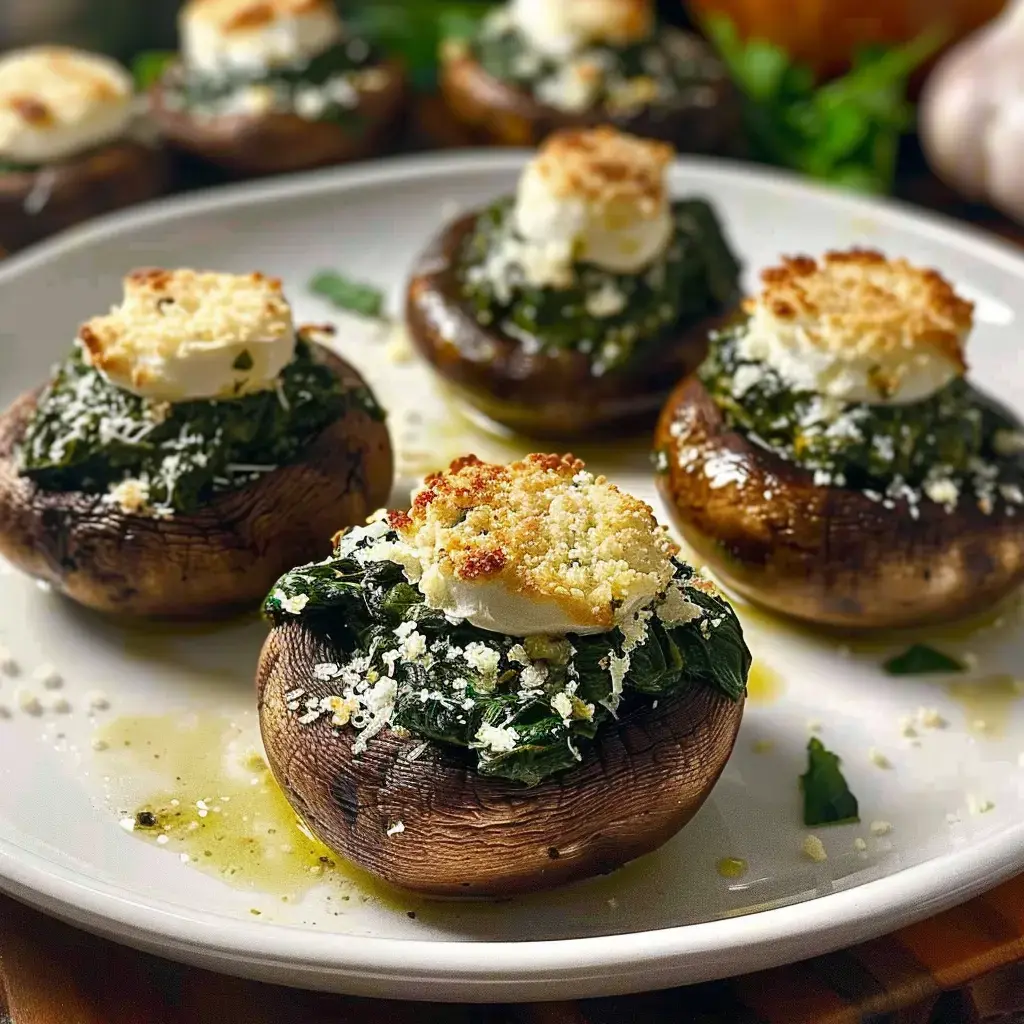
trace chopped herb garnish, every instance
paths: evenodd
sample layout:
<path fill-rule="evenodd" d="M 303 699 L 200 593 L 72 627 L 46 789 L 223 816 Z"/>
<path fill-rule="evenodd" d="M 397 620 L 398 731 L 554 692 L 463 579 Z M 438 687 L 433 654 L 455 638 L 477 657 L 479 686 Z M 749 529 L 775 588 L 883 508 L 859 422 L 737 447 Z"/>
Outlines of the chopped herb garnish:
<path fill-rule="evenodd" d="M 859 811 L 857 799 L 851 792 L 840 769 L 840 758 L 829 750 L 815 737 L 808 742 L 808 771 L 800 777 L 800 786 L 804 799 L 804 825 L 808 827 L 859 822 Z"/>
<path fill-rule="evenodd" d="M 891 658 L 883 666 L 889 674 L 898 676 L 939 673 L 951 673 L 962 672 L 966 669 L 963 664 L 952 657 L 934 648 L 924 644 L 914 644 L 902 653 Z"/>
<path fill-rule="evenodd" d="M 325 298 L 338 308 L 367 318 L 382 319 L 385 296 L 381 290 L 371 285 L 354 281 L 334 271 L 321 271 L 313 277 L 309 284 L 310 291 Z"/>
<path fill-rule="evenodd" d="M 146 51 L 137 55 L 132 63 L 132 71 L 136 87 L 141 92 L 146 91 L 158 81 L 169 66 L 177 60 L 178 54 L 174 51 Z"/>
<path fill-rule="evenodd" d="M 246 371 L 251 370 L 254 364 L 253 359 L 248 350 L 243 350 L 235 360 L 233 364 L 233 369 L 241 371 Z"/>

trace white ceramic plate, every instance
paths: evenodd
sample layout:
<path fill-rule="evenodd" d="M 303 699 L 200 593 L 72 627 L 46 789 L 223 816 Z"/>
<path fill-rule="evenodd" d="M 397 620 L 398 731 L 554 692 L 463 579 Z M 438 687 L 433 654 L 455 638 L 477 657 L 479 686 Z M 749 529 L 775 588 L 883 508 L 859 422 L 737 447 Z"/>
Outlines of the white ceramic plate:
<path fill-rule="evenodd" d="M 661 851 L 611 877 L 544 896 L 496 905 L 422 905 L 319 866 L 241 750 L 256 740 L 251 673 L 265 629 L 256 619 L 200 628 L 140 630 L 86 614 L 9 570 L 0 575 L 0 640 L 21 668 L 0 681 L 0 885 L 12 894 L 87 928 L 167 956 L 274 981 L 369 995 L 454 1000 L 560 998 L 609 994 L 714 978 L 786 962 L 862 940 L 962 901 L 1024 868 L 1024 715 L 1011 674 L 1024 657 L 1021 617 L 1014 603 L 996 620 L 929 639 L 977 664 L 955 694 L 941 677 L 886 678 L 879 665 L 905 638 L 848 650 L 839 638 L 804 634 L 741 608 L 755 656 L 780 682 L 756 687 L 733 759 L 710 800 L 690 826 Z M 427 374 L 369 326 L 335 314 L 304 288 L 313 271 L 329 266 L 389 287 L 396 310 L 411 256 L 456 204 L 472 205 L 509 189 L 523 157 L 513 154 L 467 154 L 383 163 L 172 200 L 80 229 L 0 266 L 0 403 L 39 382 L 68 346 L 78 321 L 116 302 L 122 273 L 137 265 L 193 265 L 281 274 L 302 318 L 340 322 L 339 348 L 367 374 L 387 408 L 402 462 L 395 500 L 403 500 L 417 475 L 469 450 L 497 458 L 525 452 L 526 443 L 488 438 L 444 406 Z M 971 358 L 977 378 L 1011 405 L 1024 406 L 1020 337 L 1024 318 L 1024 259 L 991 241 L 891 205 L 847 197 L 776 176 L 720 163 L 687 161 L 673 171 L 676 191 L 710 196 L 724 217 L 749 277 L 780 253 L 867 243 L 941 268 L 979 305 Z M 805 857 L 797 782 L 814 722 L 828 746 L 839 753 L 862 810 L 862 825 L 818 830 L 829 859 L 818 864 Z M 118 821 L 158 795 L 178 799 L 197 829 L 162 846 L 125 831 Z M 655 500 L 644 440 L 580 454 L 629 489 Z M 899 720 L 923 707 L 937 709 L 948 725 L 905 736 Z M 742 877 L 724 877 L 715 867 L 725 857 L 748 862 Z M 62 689 L 46 689 L 47 662 L 63 679 Z M 105 690 L 110 708 L 89 708 L 95 688 Z M 246 836 L 256 850 L 257 869 L 243 851 Z M 33 715 L 33 695 L 48 707 Z"/>

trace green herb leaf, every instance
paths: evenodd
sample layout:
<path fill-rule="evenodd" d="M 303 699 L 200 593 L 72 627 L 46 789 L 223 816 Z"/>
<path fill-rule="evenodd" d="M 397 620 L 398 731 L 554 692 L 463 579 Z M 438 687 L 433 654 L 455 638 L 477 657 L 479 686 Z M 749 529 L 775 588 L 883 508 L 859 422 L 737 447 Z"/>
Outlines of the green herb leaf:
<path fill-rule="evenodd" d="M 147 90 L 159 80 L 168 66 L 177 59 L 177 53 L 173 51 L 146 51 L 137 55 L 132 63 L 132 72 L 137 90 L 141 92 Z"/>
<path fill-rule="evenodd" d="M 851 792 L 840 770 L 840 758 L 831 752 L 815 737 L 808 742 L 808 767 L 806 773 L 800 777 L 800 786 L 804 799 L 803 824 L 808 827 L 859 822 L 859 811 L 857 799 Z"/>
<path fill-rule="evenodd" d="M 889 49 L 876 46 L 860 50 L 849 73 L 817 88 L 812 69 L 793 61 L 778 45 L 759 40 L 742 41 L 729 17 L 720 14 L 707 17 L 704 27 L 746 99 L 745 123 L 749 142 L 755 158 L 795 169 L 809 175 L 863 191 L 883 192 L 892 190 L 899 136 L 913 124 L 913 109 L 906 99 L 909 76 L 945 41 L 946 33 L 932 28 L 904 46 Z"/>
<path fill-rule="evenodd" d="M 936 673 L 948 673 L 963 672 L 966 668 L 961 662 L 925 644 L 914 644 L 902 653 L 889 659 L 883 666 L 890 675 L 912 675 Z"/>
<path fill-rule="evenodd" d="M 354 281 L 334 271 L 327 270 L 317 273 L 309 283 L 310 291 L 325 298 L 338 308 L 370 319 L 382 319 L 385 296 L 381 290 L 371 285 Z"/>

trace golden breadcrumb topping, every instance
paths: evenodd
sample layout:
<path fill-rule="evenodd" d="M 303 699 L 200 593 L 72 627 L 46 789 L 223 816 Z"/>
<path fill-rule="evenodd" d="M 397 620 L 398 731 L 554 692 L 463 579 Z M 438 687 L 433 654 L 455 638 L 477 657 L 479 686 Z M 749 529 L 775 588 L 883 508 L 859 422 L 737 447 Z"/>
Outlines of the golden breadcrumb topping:
<path fill-rule="evenodd" d="M 333 4 L 328 0 L 191 0 L 183 12 L 188 19 L 205 23 L 225 33 L 256 28 L 271 23 L 280 18 L 303 16 L 313 12 L 333 10 Z"/>
<path fill-rule="evenodd" d="M 47 46 L 11 52 L 0 59 L 0 116 L 15 118 L 36 128 L 46 128 L 59 123 L 75 123 L 84 119 L 96 108 L 124 102 L 132 93 L 131 80 L 127 72 L 108 58 L 65 47 Z"/>
<path fill-rule="evenodd" d="M 561 3 L 569 8 L 569 21 L 588 38 L 598 39 L 614 46 L 626 46 L 649 38 L 654 29 L 655 13 L 653 0 L 548 0 Z"/>
<path fill-rule="evenodd" d="M 107 315 L 92 318 L 80 328 L 79 337 L 89 363 L 114 379 L 130 378 L 131 386 L 140 387 L 149 383 L 148 370 L 186 347 L 220 346 L 256 340 L 271 341 L 285 337 L 293 332 L 291 309 L 282 294 L 280 280 L 257 273 L 242 275 L 185 269 L 169 270 L 152 268 L 135 270 L 124 278 L 124 301 Z"/>
<path fill-rule="evenodd" d="M 609 206 L 623 205 L 653 216 L 664 204 L 666 193 L 665 173 L 674 156 L 674 149 L 668 144 L 638 138 L 606 126 L 591 129 L 563 131 L 552 135 L 540 150 L 534 164 L 553 194 L 560 198 L 576 198 Z"/>
<path fill-rule="evenodd" d="M 559 603 L 576 621 L 604 629 L 613 628 L 616 609 L 662 592 L 673 576 L 672 556 L 678 551 L 648 505 L 601 478 L 586 472 L 583 462 L 570 455 L 533 454 L 509 465 L 487 464 L 472 455 L 454 461 L 446 472 L 431 475 L 414 498 L 411 512 L 390 512 L 390 522 L 424 567 L 435 564 L 442 573 L 467 583 L 499 581 L 511 593 Z"/>
<path fill-rule="evenodd" d="M 744 307 L 749 314 L 762 308 L 783 324 L 798 326 L 807 342 L 823 351 L 843 356 L 858 355 L 889 362 L 894 355 L 910 360 L 918 356 L 938 356 L 955 365 L 962 374 L 966 369 L 964 342 L 973 325 L 973 304 L 959 296 L 949 282 L 936 270 L 914 266 L 904 259 L 887 259 L 881 252 L 853 248 L 844 252 L 827 252 L 820 262 L 806 256 L 784 258 L 782 265 L 763 272 L 764 287 L 759 297 L 746 300 Z"/>

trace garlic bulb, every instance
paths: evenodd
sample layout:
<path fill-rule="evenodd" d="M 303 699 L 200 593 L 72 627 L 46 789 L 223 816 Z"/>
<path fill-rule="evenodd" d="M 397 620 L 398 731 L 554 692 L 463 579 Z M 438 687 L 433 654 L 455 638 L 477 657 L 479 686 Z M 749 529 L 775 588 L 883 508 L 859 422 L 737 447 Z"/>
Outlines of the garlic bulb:
<path fill-rule="evenodd" d="M 935 68 L 927 83 L 920 104 L 920 132 L 925 152 L 935 173 L 970 199 L 986 201 L 1024 222 L 1024 74 L 1024 0 L 1012 0 L 1001 16 L 950 51 Z"/>

